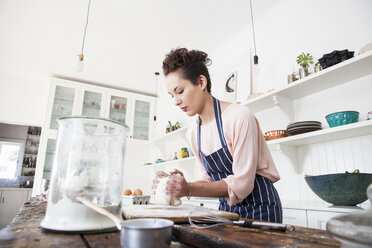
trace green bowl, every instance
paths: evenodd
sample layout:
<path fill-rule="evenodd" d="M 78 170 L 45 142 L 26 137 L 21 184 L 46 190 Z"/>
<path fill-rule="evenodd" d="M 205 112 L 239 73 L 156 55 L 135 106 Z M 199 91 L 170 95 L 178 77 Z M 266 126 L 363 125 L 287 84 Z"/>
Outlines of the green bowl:
<path fill-rule="evenodd" d="M 339 126 L 353 123 L 358 122 L 359 116 L 359 112 L 355 111 L 341 111 L 343 112 L 338 112 L 330 114 L 325 117 L 330 127 L 335 127 Z"/>
<path fill-rule="evenodd" d="M 305 180 L 314 193 L 323 200 L 334 205 L 343 206 L 354 206 L 367 200 L 367 196 L 366 191 L 367 187 L 372 183 L 372 174 L 366 173 L 339 173 L 335 174 L 328 174 L 324 175 L 314 176 L 305 177 Z"/>

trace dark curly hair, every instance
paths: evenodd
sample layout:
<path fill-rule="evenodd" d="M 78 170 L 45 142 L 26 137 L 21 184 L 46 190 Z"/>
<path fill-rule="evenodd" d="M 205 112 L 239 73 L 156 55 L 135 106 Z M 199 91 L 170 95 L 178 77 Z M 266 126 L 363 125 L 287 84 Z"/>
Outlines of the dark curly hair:
<path fill-rule="evenodd" d="M 208 54 L 204 52 L 196 50 L 191 50 L 189 51 L 185 48 L 178 48 L 170 51 L 166 56 L 163 62 L 163 71 L 165 76 L 180 69 L 182 77 L 187 80 L 190 80 L 193 85 L 198 85 L 198 79 L 200 75 L 204 75 L 207 80 L 207 90 L 210 94 L 211 90 L 211 82 L 209 72 L 207 68 L 211 63 L 211 60 L 208 58 Z"/>

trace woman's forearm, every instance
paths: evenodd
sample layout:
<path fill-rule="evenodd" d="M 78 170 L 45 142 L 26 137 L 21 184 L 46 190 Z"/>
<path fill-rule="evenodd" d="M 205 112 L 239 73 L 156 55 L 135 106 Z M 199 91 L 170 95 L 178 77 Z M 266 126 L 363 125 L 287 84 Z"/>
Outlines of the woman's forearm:
<path fill-rule="evenodd" d="M 191 195 L 188 196 L 205 197 L 228 197 L 228 188 L 226 183 L 223 179 L 219 181 L 210 182 L 200 181 L 196 181 L 191 183 Z M 190 182 L 189 185 L 190 187 Z"/>

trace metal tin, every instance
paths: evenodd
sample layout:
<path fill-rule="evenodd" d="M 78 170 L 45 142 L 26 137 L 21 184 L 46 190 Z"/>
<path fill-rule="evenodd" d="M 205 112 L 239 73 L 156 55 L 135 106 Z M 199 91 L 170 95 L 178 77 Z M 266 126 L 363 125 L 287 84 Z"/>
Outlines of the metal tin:
<path fill-rule="evenodd" d="M 124 221 L 122 225 L 121 232 L 121 248 L 162 248 L 169 247 L 171 241 L 172 235 L 172 231 L 174 222 L 166 219 L 146 218 L 140 219 L 135 219 Z"/>

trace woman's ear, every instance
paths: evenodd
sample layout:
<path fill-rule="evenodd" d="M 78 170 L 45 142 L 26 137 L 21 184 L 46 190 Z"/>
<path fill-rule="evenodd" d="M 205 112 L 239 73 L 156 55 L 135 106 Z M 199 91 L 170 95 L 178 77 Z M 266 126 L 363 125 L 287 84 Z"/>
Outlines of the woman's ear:
<path fill-rule="evenodd" d="M 202 89 L 203 90 L 207 88 L 207 79 L 204 75 L 200 75 L 198 79 L 198 82 Z"/>

